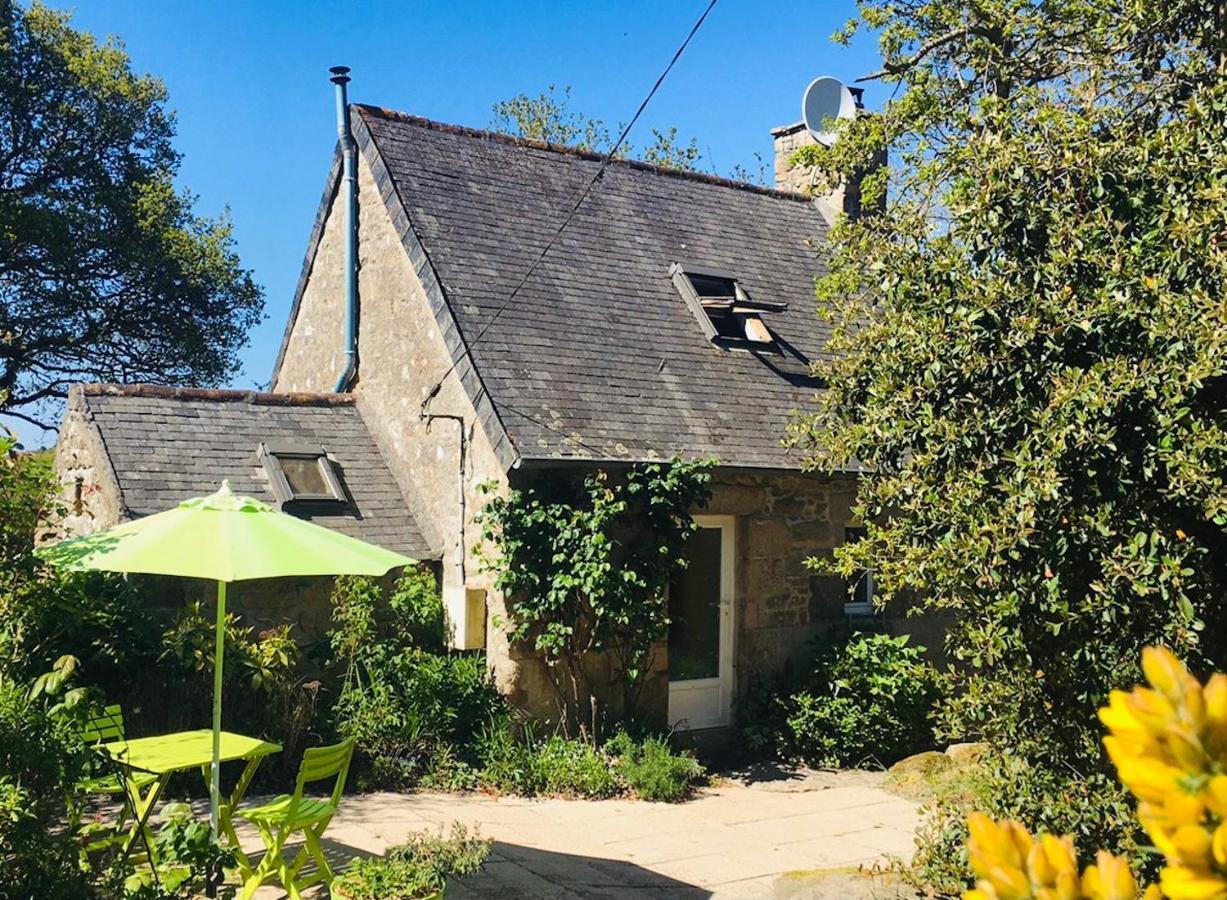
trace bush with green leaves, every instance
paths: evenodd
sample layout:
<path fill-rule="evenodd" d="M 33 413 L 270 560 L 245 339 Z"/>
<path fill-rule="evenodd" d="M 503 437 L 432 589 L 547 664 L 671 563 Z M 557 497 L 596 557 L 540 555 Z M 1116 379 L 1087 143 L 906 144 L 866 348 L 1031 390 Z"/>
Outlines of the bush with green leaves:
<path fill-rule="evenodd" d="M 1227 177 L 1227 50 L 1218 0 L 1013 2 L 864 0 L 843 39 L 859 29 L 879 44 L 889 99 L 874 115 L 847 120 L 835 145 L 804 154 L 821 168 L 823 185 L 889 159 L 864 185 L 869 214 L 832 228 L 818 302 L 833 331 L 818 371 L 826 385 L 812 412 L 794 422 L 794 435 L 816 469 L 863 472 L 853 513 L 866 523 L 865 538 L 836 550 L 836 573 L 872 570 L 882 603 L 914 597 L 947 622 L 958 691 L 940 716 L 946 736 L 980 738 L 1008 757 L 997 792 L 1003 812 L 1040 830 L 1074 834 L 1081 853 L 1140 846 L 1138 824 L 1102 790 L 1111 770 L 1094 740 L 1095 712 L 1115 685 L 1137 678 L 1141 648 L 1160 644 L 1208 669 L 1227 666 L 1227 330 L 1227 242 L 1223 230 Z M 1071 804 L 1029 814 L 1059 762 Z"/>
<path fill-rule="evenodd" d="M 534 737 L 529 729 L 520 734 L 508 721 L 494 723 L 483 735 L 480 750 L 483 766 L 476 776 L 479 784 L 501 791 L 528 796 L 547 795 L 600 799 L 629 792 L 644 800 L 675 802 L 686 798 L 705 775 L 704 767 L 690 754 L 674 752 L 666 739 L 650 737 L 639 740 L 620 730 L 602 748 L 583 740 L 556 734 L 542 739 Z"/>
<path fill-rule="evenodd" d="M 157 862 L 156 869 L 143 865 L 123 880 L 124 900 L 173 900 L 214 895 L 225 879 L 226 871 L 234 868 L 238 862 L 234 850 L 222 847 L 215 838 L 208 822 L 197 819 L 190 805 L 179 802 L 166 804 L 156 818 L 161 823 L 155 835 L 152 848 Z"/>
<path fill-rule="evenodd" d="M 489 854 L 490 842 L 456 822 L 449 835 L 426 833 L 414 834 L 407 842 L 389 849 L 382 858 L 355 858 L 331 886 L 331 895 L 339 900 L 420 900 L 442 894 L 449 878 L 468 876 L 478 871 Z"/>
<path fill-rule="evenodd" d="M 480 654 L 449 653 L 443 646 L 442 602 L 432 574 L 419 568 L 406 571 L 386 595 L 375 580 L 363 578 L 338 579 L 333 594 L 333 627 L 330 634 L 334 671 L 342 681 L 340 693 L 332 712 L 338 734 L 356 738 L 359 762 L 358 783 L 364 786 L 403 787 L 416 783 L 431 773 L 434 782 L 446 781 L 448 766 L 475 763 L 474 748 L 479 731 L 504 708 Z"/>
<path fill-rule="evenodd" d="M 74 828 L 64 828 L 66 801 L 75 784 L 87 774 L 91 755 L 78 738 L 71 716 L 50 713 L 48 703 L 41 697 L 32 699 L 30 688 L 0 675 L 0 899 L 19 900 L 36 897 L 52 900 L 72 900 L 90 895 L 87 876 L 79 868 Z"/>
<path fill-rule="evenodd" d="M 638 741 L 622 730 L 606 744 L 605 751 L 612 756 L 613 771 L 621 782 L 638 798 L 649 801 L 678 802 L 689 797 L 694 788 L 706 778 L 706 769 L 692 754 L 675 752 L 666 739 L 651 737 Z"/>
<path fill-rule="evenodd" d="M 697 528 L 690 512 L 708 501 L 713 461 L 674 459 L 666 463 L 641 463 L 617 472 L 599 470 L 581 475 L 541 475 L 536 482 L 487 501 L 479 517 L 482 529 L 484 565 L 496 575 L 496 586 L 506 598 L 511 639 L 543 655 L 556 698 L 561 728 L 578 727 L 581 737 L 598 738 L 608 716 L 634 722 L 639 695 L 649 671 L 653 645 L 665 635 L 668 624 L 666 590 L 671 578 L 686 566 L 683 548 Z M 591 656 L 603 655 L 608 662 L 606 680 L 593 680 Z"/>
<path fill-rule="evenodd" d="M 541 739 L 533 737 L 531 730 L 519 735 L 508 722 L 495 722 L 482 737 L 481 752 L 483 766 L 477 777 L 481 784 L 497 790 L 526 796 L 547 795 L 600 799 L 620 793 L 621 787 L 605 755 L 591 743 L 557 734 Z"/>
<path fill-rule="evenodd" d="M 287 624 L 258 631 L 242 624 L 239 616 L 228 612 L 223 628 L 223 710 L 230 729 L 280 742 L 284 751 L 257 772 L 258 785 L 272 785 L 294 775 L 297 760 L 316 723 L 319 683 L 308 676 L 301 649 Z M 160 715 L 169 731 L 210 719 L 217 622 L 212 610 L 196 601 L 179 612 L 162 636 L 162 653 L 136 690 L 129 689 L 125 694 L 148 721 L 149 707 L 174 696 L 174 715 L 164 712 Z"/>
<path fill-rule="evenodd" d="M 939 696 L 938 675 L 924 659 L 924 647 L 910 646 L 906 635 L 895 637 L 884 634 L 853 634 L 849 638 L 824 645 L 801 680 L 790 684 L 790 678 L 769 679 L 755 686 L 738 710 L 741 733 L 748 747 L 819 767 L 885 765 L 933 745 L 931 717 Z"/>

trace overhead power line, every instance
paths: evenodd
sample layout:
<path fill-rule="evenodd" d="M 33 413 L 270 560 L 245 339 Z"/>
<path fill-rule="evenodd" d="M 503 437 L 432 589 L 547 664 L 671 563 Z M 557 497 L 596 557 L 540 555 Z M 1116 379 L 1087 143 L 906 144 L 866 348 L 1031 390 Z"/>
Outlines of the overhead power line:
<path fill-rule="evenodd" d="M 472 339 L 462 341 L 462 354 L 452 362 L 422 402 L 424 411 L 441 388 L 444 381 L 471 352 L 516 297 L 569 225 L 624 143 L 630 132 L 668 75 L 674 67 L 716 4 L 717 0 L 711 0 L 707 5 L 658 77 L 615 143 L 604 156 L 595 172 L 550 238 L 500 306 Z"/>

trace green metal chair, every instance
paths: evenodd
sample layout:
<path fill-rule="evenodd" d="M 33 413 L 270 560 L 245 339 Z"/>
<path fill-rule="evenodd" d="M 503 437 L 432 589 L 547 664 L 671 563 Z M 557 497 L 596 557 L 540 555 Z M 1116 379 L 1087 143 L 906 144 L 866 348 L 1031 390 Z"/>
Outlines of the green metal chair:
<path fill-rule="evenodd" d="M 85 744 L 96 745 L 107 742 L 124 740 L 126 736 L 122 708 L 118 705 L 111 705 L 103 708 L 101 712 L 87 721 L 79 733 Z M 118 774 L 112 773 L 88 779 L 78 784 L 78 793 L 89 796 L 101 794 L 111 794 L 124 793 L 125 786 Z M 146 773 L 134 772 L 130 778 L 136 785 L 142 788 L 156 780 L 156 775 Z"/>
<path fill-rule="evenodd" d="M 74 790 L 67 798 L 69 821 L 74 825 L 79 825 L 84 815 L 87 798 L 100 795 L 124 795 L 115 821 L 92 823 L 84 829 L 83 852 L 88 853 L 105 849 L 112 845 L 133 813 L 132 800 L 122 777 L 115 772 L 92 777 L 77 783 Z M 126 736 L 122 708 L 118 705 L 109 705 L 85 722 L 79 733 L 84 743 L 92 746 L 112 741 L 124 740 Z M 141 789 L 156 781 L 157 775 L 141 772 L 131 772 L 130 781 Z"/>
<path fill-rule="evenodd" d="M 339 804 L 352 758 L 355 743 L 352 738 L 335 745 L 305 750 L 293 794 L 279 796 L 260 806 L 236 811 L 236 815 L 252 823 L 259 832 L 267 851 L 254 869 L 243 853 L 237 853 L 243 884 L 240 900 L 249 900 L 258 888 L 268 881 L 276 879 L 292 900 L 299 900 L 303 889 L 321 882 L 330 886 L 335 876 L 325 856 L 320 841 Z M 305 785 L 335 779 L 331 794 L 325 798 L 303 796 Z M 284 859 L 284 848 L 289 839 L 300 831 L 306 844 L 290 863 Z M 308 875 L 302 875 L 302 869 L 313 858 L 317 869 Z"/>

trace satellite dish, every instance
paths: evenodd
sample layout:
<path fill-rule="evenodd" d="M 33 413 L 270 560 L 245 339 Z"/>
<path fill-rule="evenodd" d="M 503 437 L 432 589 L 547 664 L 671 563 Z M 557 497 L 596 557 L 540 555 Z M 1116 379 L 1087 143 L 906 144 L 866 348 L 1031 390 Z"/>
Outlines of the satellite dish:
<path fill-rule="evenodd" d="M 819 142 L 829 147 L 834 143 L 837 137 L 837 133 L 823 128 L 826 120 L 855 118 L 857 106 L 851 90 L 836 78 L 829 76 L 822 76 L 811 82 L 805 90 L 802 100 L 802 115 L 803 121 L 811 135 Z"/>

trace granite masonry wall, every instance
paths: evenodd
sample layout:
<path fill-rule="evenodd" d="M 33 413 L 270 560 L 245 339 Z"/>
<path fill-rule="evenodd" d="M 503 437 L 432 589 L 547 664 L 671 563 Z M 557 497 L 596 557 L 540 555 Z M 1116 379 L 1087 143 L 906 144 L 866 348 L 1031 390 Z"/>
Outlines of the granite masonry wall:
<path fill-rule="evenodd" d="M 352 390 L 365 422 L 403 490 L 419 523 L 442 553 L 441 580 L 455 632 L 464 629 L 460 608 L 466 603 L 465 591 L 489 591 L 492 579 L 480 570 L 474 555 L 480 538 L 474 518 L 485 499 L 478 487 L 491 482 L 496 490 L 505 490 L 507 480 L 456 372 L 449 372 L 450 357 L 419 280 L 389 216 L 366 157 L 359 156 L 359 284 L 358 371 Z M 342 363 L 344 242 L 341 210 L 333 196 L 273 391 L 331 391 Z M 490 618 L 505 614 L 497 597 L 487 594 L 484 634 L 457 635 L 460 646 L 486 646 L 496 680 L 507 694 L 515 691 L 518 670 L 501 631 L 489 624 Z M 423 402 L 441 377 L 443 384 L 424 412 Z"/>

